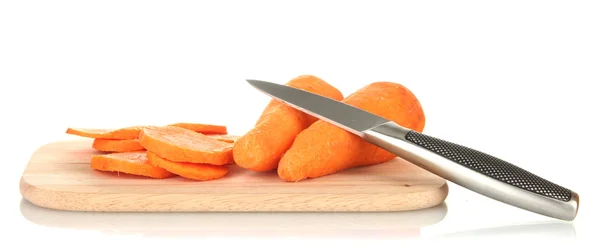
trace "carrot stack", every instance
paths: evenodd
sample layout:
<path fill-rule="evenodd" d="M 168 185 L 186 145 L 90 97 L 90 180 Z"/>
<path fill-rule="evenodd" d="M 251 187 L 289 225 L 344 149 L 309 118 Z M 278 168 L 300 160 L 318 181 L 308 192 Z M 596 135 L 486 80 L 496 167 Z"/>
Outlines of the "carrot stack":
<path fill-rule="evenodd" d="M 177 123 L 164 126 L 135 126 L 116 129 L 100 129 L 68 128 L 65 133 L 82 137 L 93 138 L 92 148 L 107 153 L 91 156 L 91 168 L 102 171 L 117 172 L 160 179 L 177 176 L 194 180 L 212 180 L 220 178 L 227 174 L 229 164 L 233 163 L 232 149 L 234 143 L 240 136 L 228 135 L 226 126 L 195 123 Z"/>
<path fill-rule="evenodd" d="M 211 137 L 184 128 L 173 126 L 144 128 L 140 135 L 140 143 L 146 149 L 150 164 L 163 168 L 168 171 L 186 178 L 197 180 L 211 180 L 223 177 L 227 174 L 228 170 L 227 165 L 234 163 L 232 154 L 233 144 L 228 142 L 221 141 Z"/>

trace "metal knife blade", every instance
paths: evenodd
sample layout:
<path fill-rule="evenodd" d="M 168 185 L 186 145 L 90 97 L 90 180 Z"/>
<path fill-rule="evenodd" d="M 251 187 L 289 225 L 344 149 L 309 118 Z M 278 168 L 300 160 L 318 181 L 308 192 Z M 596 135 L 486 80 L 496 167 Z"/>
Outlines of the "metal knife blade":
<path fill-rule="evenodd" d="M 251 85 L 272 98 L 285 102 L 295 108 L 318 118 L 323 119 L 359 136 L 364 136 L 364 131 L 371 129 L 389 121 L 389 120 L 344 103 L 319 95 L 295 88 L 268 82 L 256 80 L 247 80 Z"/>

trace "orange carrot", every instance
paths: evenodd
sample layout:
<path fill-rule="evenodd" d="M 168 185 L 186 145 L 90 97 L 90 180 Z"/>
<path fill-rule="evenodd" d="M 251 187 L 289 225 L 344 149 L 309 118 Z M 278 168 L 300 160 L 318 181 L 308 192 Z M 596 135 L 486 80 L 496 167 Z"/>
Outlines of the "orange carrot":
<path fill-rule="evenodd" d="M 195 123 L 185 123 L 181 122 L 183 123 L 176 123 L 168 125 L 171 126 L 179 127 L 195 131 L 204 134 L 227 134 L 227 128 L 226 126 L 218 125 L 207 124 Z"/>
<path fill-rule="evenodd" d="M 148 151 L 152 152 L 160 157 L 171 161 L 178 162 L 203 163 L 217 165 L 223 165 L 233 163 L 232 149 L 233 143 L 226 143 L 188 129 L 174 126 L 163 126 L 161 127 L 149 127 L 142 129 L 139 139 L 141 145 Z"/>
<path fill-rule="evenodd" d="M 214 138 L 220 141 L 231 143 L 235 143 L 240 137 L 241 136 L 231 135 L 227 135 L 213 134 L 209 134 L 208 137 Z"/>
<path fill-rule="evenodd" d="M 280 161 L 278 167 L 278 175 L 282 180 L 294 182 L 309 178 L 320 177 L 354 167 L 376 164 L 391 160 L 397 156 L 363 140 L 359 137 L 338 127 L 321 120 L 319 120 L 303 131 L 297 136 L 293 144 Z M 400 125 L 421 132 L 425 127 L 425 116 L 419 101 L 409 89 L 402 85 L 390 82 L 375 82 L 360 89 L 346 98 L 342 102 L 373 113 L 396 122 Z"/>
<path fill-rule="evenodd" d="M 146 126 L 132 126 L 118 129 L 101 129 L 79 128 L 67 128 L 66 134 L 68 134 L 91 138 L 116 139 L 138 139 L 141 129 Z"/>
<path fill-rule="evenodd" d="M 168 178 L 176 175 L 162 168 L 149 164 L 145 151 L 138 151 L 136 152 L 126 152 L 114 153 L 99 155 L 95 155 L 91 157 L 91 168 L 102 171 L 114 172 L 118 172 L 154 178 Z"/>
<path fill-rule="evenodd" d="M 147 151 L 147 156 L 149 163 L 153 165 L 164 169 L 172 173 L 188 179 L 203 181 L 212 180 L 220 178 L 224 176 L 228 173 L 228 167 L 215 165 L 194 163 L 180 162 L 175 162 L 164 159 L 151 152 Z"/>
<path fill-rule="evenodd" d="M 97 138 L 93 140 L 92 148 L 100 151 L 109 152 L 123 152 L 138 151 L 145 150 L 141 145 L 138 139 L 128 139 L 124 140 L 116 139 L 107 139 Z"/>
<path fill-rule="evenodd" d="M 289 149 L 298 133 L 310 126 L 310 125 L 318 119 L 295 109 L 285 104 L 273 99 L 269 103 L 262 112 L 254 127 L 248 132 L 236 141 L 233 150 L 233 154 L 235 163 L 244 168 L 256 171 L 268 171 L 277 168 L 278 163 L 282 155 Z M 293 79 L 285 85 L 308 91 L 334 99 L 339 100 L 343 99 L 342 93 L 336 88 L 316 76 L 304 75 Z"/>

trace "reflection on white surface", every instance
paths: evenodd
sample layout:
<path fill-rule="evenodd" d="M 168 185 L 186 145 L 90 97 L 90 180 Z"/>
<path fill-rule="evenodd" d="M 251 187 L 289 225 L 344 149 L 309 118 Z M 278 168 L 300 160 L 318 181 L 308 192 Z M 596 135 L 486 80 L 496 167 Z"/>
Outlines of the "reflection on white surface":
<path fill-rule="evenodd" d="M 129 234 L 141 234 L 145 236 L 264 236 L 280 237 L 284 236 L 305 237 L 355 237 L 418 238 L 422 227 L 432 225 L 444 219 L 447 212 L 446 203 L 427 209 L 402 212 L 348 213 L 176 213 L 114 213 L 62 211 L 43 208 L 34 205 L 23 199 L 20 205 L 21 214 L 31 222 L 45 226 L 69 229 L 84 229 L 101 231 L 106 233 Z"/>
<path fill-rule="evenodd" d="M 347 213 L 141 213 L 115 213 L 62 211 L 43 208 L 34 205 L 23 199 L 20 205 L 20 211 L 26 219 L 39 225 L 63 229 L 79 229 L 100 231 L 109 235 L 129 235 L 134 234 L 153 237 L 173 236 L 178 237 L 271 237 L 275 238 L 288 237 L 316 237 L 410 239 L 422 239 L 447 242 L 468 239 L 469 241 L 494 239 L 559 241 L 572 241 L 578 239 L 573 223 L 552 220 L 548 221 L 528 222 L 521 224 L 474 226 L 470 229 L 465 226 L 458 227 L 455 221 L 447 220 L 448 209 L 446 203 L 427 209 L 402 212 Z"/>
<path fill-rule="evenodd" d="M 576 239 L 576 232 L 574 226 L 570 223 L 563 222 L 557 221 L 559 222 L 542 222 L 530 224 L 525 224 L 505 226 L 482 228 L 456 232 L 445 233 L 439 236 L 434 236 L 435 238 L 442 239 L 467 239 L 471 238 L 484 239 L 490 239 L 492 238 L 497 239 L 505 237 L 507 238 L 514 239 L 525 238 L 530 240 L 541 239 L 548 239 L 548 238 L 556 240 L 571 239 Z"/>

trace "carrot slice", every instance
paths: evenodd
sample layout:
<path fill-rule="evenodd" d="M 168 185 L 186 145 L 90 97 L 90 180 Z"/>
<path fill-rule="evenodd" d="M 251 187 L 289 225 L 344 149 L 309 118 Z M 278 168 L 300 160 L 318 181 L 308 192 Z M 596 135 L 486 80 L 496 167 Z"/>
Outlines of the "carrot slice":
<path fill-rule="evenodd" d="M 149 127 L 142 129 L 139 140 L 141 145 L 148 151 L 154 153 L 160 157 L 171 161 L 178 162 L 203 163 L 215 165 L 223 165 L 233 163 L 233 152 L 232 154 L 233 143 L 227 143 L 184 128 L 172 126 L 164 126 L 160 127 Z"/>
<path fill-rule="evenodd" d="M 226 126 L 218 125 L 207 124 L 195 123 L 174 123 L 176 124 L 171 124 L 167 126 L 173 126 L 187 129 L 204 134 L 228 134 Z"/>
<path fill-rule="evenodd" d="M 115 172 L 120 172 L 129 174 L 161 179 L 175 176 L 176 175 L 162 168 L 149 164 L 146 153 L 147 152 L 141 151 L 135 152 L 126 152 L 114 153 L 99 155 L 95 155 L 91 157 L 91 168 L 102 171 Z"/>
<path fill-rule="evenodd" d="M 147 156 L 149 163 L 153 165 L 164 169 L 170 172 L 185 178 L 202 181 L 212 180 L 220 178 L 224 176 L 228 173 L 228 167 L 215 165 L 194 163 L 180 162 L 175 162 L 162 158 L 155 154 L 151 152 L 147 151 Z"/>
<path fill-rule="evenodd" d="M 67 134 L 75 135 L 83 137 L 93 138 L 114 139 L 138 139 L 141 129 L 147 126 L 133 126 L 117 129 L 101 129 L 79 128 L 68 128 L 66 131 Z"/>
<path fill-rule="evenodd" d="M 145 150 L 140 144 L 138 139 L 126 139 L 128 140 L 111 139 L 95 138 L 91 147 L 97 150 L 107 152 L 123 152 L 138 151 Z"/>
<path fill-rule="evenodd" d="M 241 136 L 233 135 L 227 135 L 213 134 L 209 134 L 208 137 L 214 138 L 220 141 L 231 143 L 235 143 Z"/>

